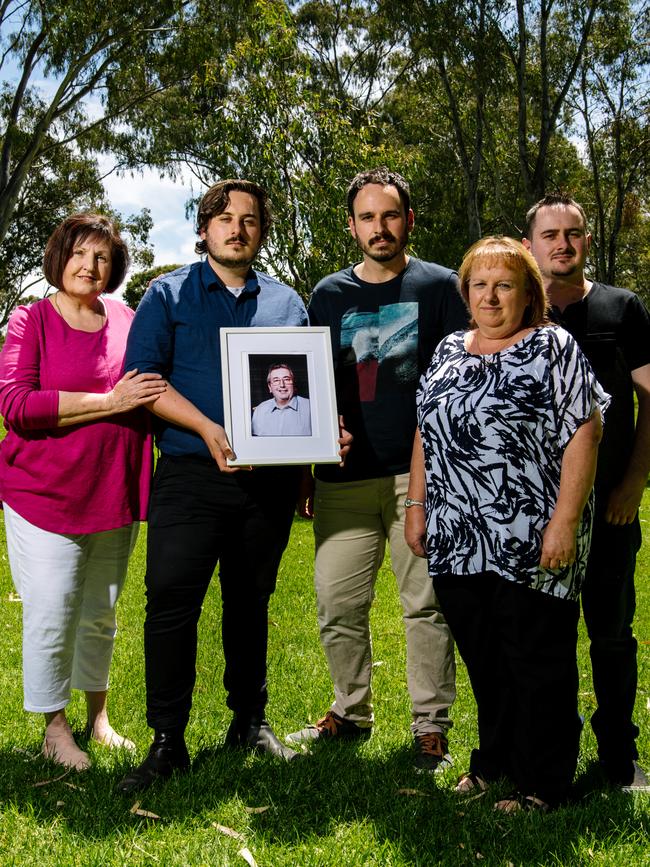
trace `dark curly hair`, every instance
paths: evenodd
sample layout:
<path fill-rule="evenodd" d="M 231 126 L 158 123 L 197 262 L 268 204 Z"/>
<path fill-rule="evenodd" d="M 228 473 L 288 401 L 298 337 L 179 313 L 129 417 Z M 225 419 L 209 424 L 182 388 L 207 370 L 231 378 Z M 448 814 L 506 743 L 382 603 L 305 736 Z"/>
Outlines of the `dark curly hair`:
<path fill-rule="evenodd" d="M 359 191 L 368 184 L 378 184 L 382 186 L 395 186 L 407 216 L 410 209 L 410 190 L 408 182 L 399 173 L 391 171 L 384 165 L 379 167 L 362 172 L 355 176 L 348 187 L 347 196 L 347 205 L 349 215 L 354 218 L 354 202 Z"/>
<path fill-rule="evenodd" d="M 265 190 L 254 182 L 242 179 L 225 179 L 215 184 L 205 193 L 200 202 L 197 217 L 196 233 L 207 229 L 210 220 L 224 212 L 229 205 L 230 193 L 234 191 L 240 191 L 251 195 L 257 200 L 260 214 L 261 242 L 265 240 L 268 235 L 272 222 L 272 217 L 269 199 Z M 201 255 L 207 253 L 207 245 L 205 240 L 201 239 L 195 243 L 195 252 Z"/>

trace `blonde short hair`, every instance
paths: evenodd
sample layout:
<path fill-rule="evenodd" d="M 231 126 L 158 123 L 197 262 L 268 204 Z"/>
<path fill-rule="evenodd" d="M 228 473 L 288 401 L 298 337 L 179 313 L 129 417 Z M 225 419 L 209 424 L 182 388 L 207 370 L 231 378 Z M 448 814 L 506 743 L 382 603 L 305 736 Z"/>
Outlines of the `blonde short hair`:
<path fill-rule="evenodd" d="M 499 264 L 504 265 L 524 275 L 531 300 L 525 311 L 522 323 L 522 327 L 535 327 L 549 324 L 549 303 L 545 292 L 541 273 L 533 255 L 518 241 L 508 236 L 491 236 L 482 239 L 472 245 L 466 252 L 459 270 L 460 293 L 469 310 L 469 285 L 472 269 L 478 263 L 490 266 Z M 472 319 L 470 326 L 475 328 L 476 324 Z"/>

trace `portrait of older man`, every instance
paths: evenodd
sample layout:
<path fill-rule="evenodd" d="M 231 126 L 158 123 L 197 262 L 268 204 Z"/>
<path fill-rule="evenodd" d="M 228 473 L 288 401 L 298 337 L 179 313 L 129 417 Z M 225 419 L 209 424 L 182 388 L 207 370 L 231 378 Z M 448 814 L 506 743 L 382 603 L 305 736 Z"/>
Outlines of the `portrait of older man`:
<path fill-rule="evenodd" d="M 269 393 L 273 396 L 255 407 L 252 419 L 252 436 L 312 436 L 310 400 L 295 393 L 295 375 L 291 367 L 283 361 L 269 365 L 266 381 Z"/>

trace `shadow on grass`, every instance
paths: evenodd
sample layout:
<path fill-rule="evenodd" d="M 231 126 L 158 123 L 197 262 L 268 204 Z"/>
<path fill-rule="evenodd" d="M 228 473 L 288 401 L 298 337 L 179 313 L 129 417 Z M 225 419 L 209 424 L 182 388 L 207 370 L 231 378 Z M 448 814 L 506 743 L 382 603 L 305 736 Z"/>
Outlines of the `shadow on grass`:
<path fill-rule="evenodd" d="M 411 748 L 387 749 L 368 743 L 315 745 L 311 755 L 289 763 L 205 743 L 195 754 L 192 772 L 157 785 L 142 794 L 127 797 L 117 793 L 115 785 L 132 764 L 131 756 L 101 755 L 88 773 L 61 775 L 60 768 L 37 755 L 11 750 L 0 751 L 0 801 L 4 810 L 13 811 L 43 825 L 64 824 L 71 833 L 89 841 L 109 840 L 122 835 L 169 828 L 189 834 L 217 823 L 229 825 L 246 836 L 250 846 L 280 847 L 296 851 L 340 841 L 350 827 L 363 827 L 379 851 L 386 844 L 412 864 L 466 864 L 470 863 L 505 864 L 580 863 L 589 846 L 600 847 L 650 838 L 650 818 L 634 799 L 619 793 L 593 788 L 598 779 L 592 768 L 577 781 L 577 802 L 546 816 L 531 814 L 507 816 L 493 812 L 492 804 L 504 792 L 497 786 L 479 798 L 462 800 L 451 791 L 457 774 L 453 769 L 442 775 L 418 775 L 412 767 Z M 136 799 L 142 808 L 158 815 L 157 821 L 130 812 Z M 354 850 L 356 837 L 351 833 L 350 855 L 345 864 L 364 864 Z M 302 858 L 294 863 L 330 864 L 326 855 Z"/>

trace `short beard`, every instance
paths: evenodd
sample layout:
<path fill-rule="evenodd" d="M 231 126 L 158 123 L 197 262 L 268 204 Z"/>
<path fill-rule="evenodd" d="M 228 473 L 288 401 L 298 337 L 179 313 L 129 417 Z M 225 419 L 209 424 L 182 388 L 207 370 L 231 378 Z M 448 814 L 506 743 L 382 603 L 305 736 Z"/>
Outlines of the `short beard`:
<path fill-rule="evenodd" d="M 576 263 L 576 264 L 560 269 L 552 267 L 549 269 L 548 274 L 551 278 L 562 279 L 570 278 L 581 272 L 581 266 Z"/>
<path fill-rule="evenodd" d="M 214 262 L 225 267 L 249 267 L 255 260 L 258 250 L 251 256 L 247 252 L 233 253 L 230 256 L 224 253 L 218 254 L 206 240 L 207 253 Z"/>
<path fill-rule="evenodd" d="M 406 247 L 408 243 L 409 233 L 406 229 L 400 238 L 394 238 L 394 243 L 398 244 L 394 250 L 375 251 L 372 245 L 366 244 L 362 244 L 357 237 L 357 245 L 367 257 L 377 262 L 385 262 L 390 261 L 399 255 Z"/>

